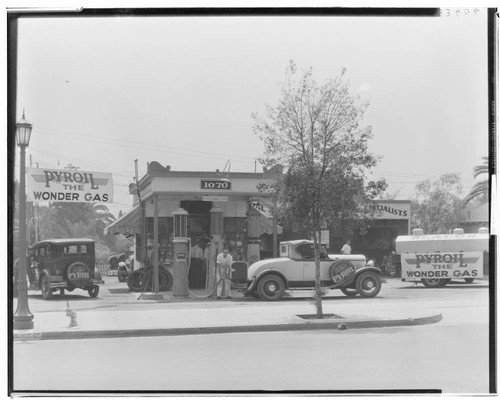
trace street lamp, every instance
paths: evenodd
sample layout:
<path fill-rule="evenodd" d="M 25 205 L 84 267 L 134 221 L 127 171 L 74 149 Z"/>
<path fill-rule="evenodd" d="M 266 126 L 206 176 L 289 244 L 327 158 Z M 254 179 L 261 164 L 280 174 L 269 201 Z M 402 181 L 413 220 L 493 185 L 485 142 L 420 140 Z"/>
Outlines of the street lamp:
<path fill-rule="evenodd" d="M 27 260 L 26 256 L 27 252 L 26 233 L 26 213 L 25 154 L 26 148 L 29 144 L 32 129 L 32 125 L 25 119 L 24 110 L 21 121 L 16 124 L 16 140 L 17 144 L 20 148 L 20 173 L 19 196 L 19 235 L 18 292 L 18 300 L 17 309 L 14 315 L 14 329 L 34 329 L 33 316 L 30 311 L 28 305 L 28 287 L 26 278 L 27 276 Z"/>

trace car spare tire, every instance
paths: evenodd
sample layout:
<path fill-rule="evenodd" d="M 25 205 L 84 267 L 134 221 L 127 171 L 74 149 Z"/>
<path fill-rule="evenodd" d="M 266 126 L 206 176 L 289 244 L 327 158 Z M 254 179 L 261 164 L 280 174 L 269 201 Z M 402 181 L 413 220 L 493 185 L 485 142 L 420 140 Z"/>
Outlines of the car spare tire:
<path fill-rule="evenodd" d="M 350 261 L 346 260 L 338 260 L 331 265 L 329 271 L 329 276 L 332 283 L 332 287 L 345 287 L 349 285 L 354 281 L 356 272 L 355 267 Z"/>
<path fill-rule="evenodd" d="M 90 274 L 90 269 L 82 262 L 78 261 L 69 265 L 66 270 L 67 279 L 70 284 L 75 287 L 83 287 L 87 284 L 91 277 Z"/>

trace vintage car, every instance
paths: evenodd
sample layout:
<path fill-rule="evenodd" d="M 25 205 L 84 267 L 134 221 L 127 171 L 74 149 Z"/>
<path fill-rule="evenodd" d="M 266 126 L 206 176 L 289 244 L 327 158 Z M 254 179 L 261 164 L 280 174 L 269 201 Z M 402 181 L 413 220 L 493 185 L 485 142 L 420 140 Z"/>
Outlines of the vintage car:
<path fill-rule="evenodd" d="M 261 260 L 250 265 L 247 272 L 248 282 L 245 294 L 271 301 L 280 299 L 286 290 L 291 289 L 314 288 L 315 284 L 315 267 L 313 241 L 309 240 L 295 240 L 280 243 L 280 258 Z M 381 281 L 379 277 L 380 270 L 374 266 L 372 261 L 367 262 L 365 255 L 345 255 L 327 254 L 326 249 L 322 246 L 320 256 L 320 277 L 322 287 L 330 289 L 339 289 L 348 296 L 375 297 L 381 289 Z"/>
<path fill-rule="evenodd" d="M 127 264 L 127 261 L 129 261 L 129 255 L 126 253 L 122 253 L 120 254 L 114 255 L 108 258 L 109 266 L 107 272 L 107 276 L 117 276 L 119 282 L 126 282 L 128 277 L 130 274 L 130 268 Z"/>
<path fill-rule="evenodd" d="M 90 297 L 97 297 L 99 292 L 99 285 L 104 283 L 98 270 L 95 264 L 95 244 L 92 239 L 58 239 L 44 240 L 36 243 L 30 247 L 29 252 L 31 259 L 31 264 L 28 269 L 28 276 L 30 283 L 30 287 L 41 289 L 43 299 L 51 299 L 54 290 L 59 289 L 60 294 L 64 294 L 64 290 L 73 291 L 76 287 L 88 291 Z"/>

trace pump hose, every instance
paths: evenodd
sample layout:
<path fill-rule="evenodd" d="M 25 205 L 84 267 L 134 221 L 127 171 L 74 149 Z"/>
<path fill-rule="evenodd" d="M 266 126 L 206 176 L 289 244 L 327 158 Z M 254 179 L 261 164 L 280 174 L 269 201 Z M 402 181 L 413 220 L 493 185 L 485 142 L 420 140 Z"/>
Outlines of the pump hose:
<path fill-rule="evenodd" d="M 188 286 L 188 291 L 190 295 L 196 298 L 208 298 L 212 296 L 216 291 L 218 286 L 224 279 L 225 278 L 222 278 L 218 280 L 208 294 L 204 295 L 197 295 L 192 292 Z M 191 257 L 189 254 L 188 263 L 188 276 L 191 265 Z M 207 274 L 208 272 L 208 265 L 207 267 Z"/>
<path fill-rule="evenodd" d="M 145 268 L 143 271 L 139 270 L 135 271 L 131 274 L 127 280 L 127 283 L 130 289 L 136 291 L 142 286 L 142 291 L 137 300 L 141 299 L 141 298 L 148 287 L 148 285 L 152 275 L 150 269 Z M 192 292 L 188 286 L 188 291 L 191 296 L 197 298 L 208 298 L 213 295 L 216 291 L 218 286 L 225 278 L 220 278 L 215 284 L 208 294 L 204 295 L 197 295 Z M 147 274 L 147 279 L 145 285 L 139 285 L 135 280 L 140 281 L 143 274 Z M 188 252 L 189 256 L 187 266 L 188 264 L 188 275 L 191 265 L 191 255 L 189 251 Z M 189 240 L 189 250 L 191 247 L 190 238 Z"/>
<path fill-rule="evenodd" d="M 216 291 L 219 284 L 223 279 L 219 279 L 214 286 L 210 292 L 206 295 L 202 295 L 202 296 L 192 293 L 188 286 L 188 291 L 190 295 L 196 298 L 208 298 L 213 295 Z M 191 239 L 188 239 L 189 246 L 188 251 L 188 261 L 187 266 L 188 270 L 187 272 L 189 277 L 189 272 L 191 265 Z M 208 272 L 208 265 L 207 267 L 207 274 Z"/>
<path fill-rule="evenodd" d="M 138 300 L 140 300 L 147 288 L 152 274 L 150 273 L 148 273 L 147 276 L 147 280 L 145 284 L 144 285 L 143 289 L 141 293 L 137 299 Z"/>
<path fill-rule="evenodd" d="M 210 292 L 206 295 L 197 295 L 191 292 L 191 291 L 188 286 L 188 291 L 191 296 L 198 298 L 208 298 L 213 295 L 216 291 L 218 286 L 224 279 L 222 278 L 218 280 Z"/>

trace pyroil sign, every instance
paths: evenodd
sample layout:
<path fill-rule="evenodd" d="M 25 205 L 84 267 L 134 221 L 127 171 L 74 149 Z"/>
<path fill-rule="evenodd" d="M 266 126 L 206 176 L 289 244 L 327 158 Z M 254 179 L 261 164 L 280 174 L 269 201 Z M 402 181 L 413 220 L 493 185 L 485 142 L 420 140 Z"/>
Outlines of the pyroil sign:
<path fill-rule="evenodd" d="M 112 175 L 108 173 L 92 172 L 76 170 L 61 170 L 33 168 L 27 170 L 27 201 L 86 202 L 94 202 L 111 203 L 113 199 L 113 188 Z"/>
<path fill-rule="evenodd" d="M 403 253 L 401 256 L 402 278 L 410 280 L 415 279 L 450 279 L 483 278 L 483 252 L 444 252 L 442 253 Z"/>

